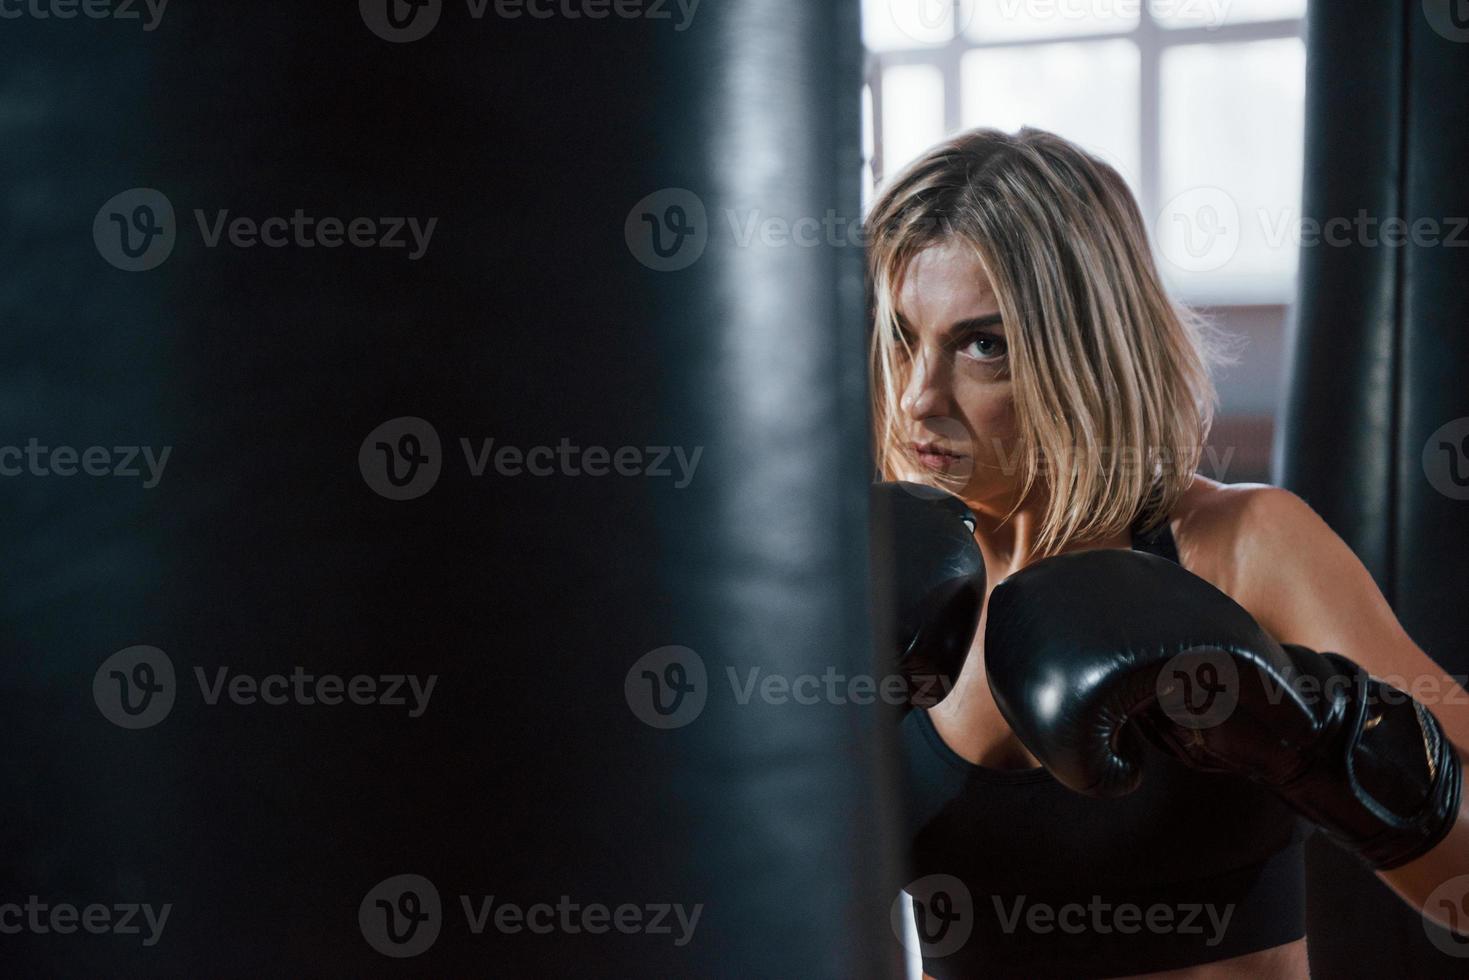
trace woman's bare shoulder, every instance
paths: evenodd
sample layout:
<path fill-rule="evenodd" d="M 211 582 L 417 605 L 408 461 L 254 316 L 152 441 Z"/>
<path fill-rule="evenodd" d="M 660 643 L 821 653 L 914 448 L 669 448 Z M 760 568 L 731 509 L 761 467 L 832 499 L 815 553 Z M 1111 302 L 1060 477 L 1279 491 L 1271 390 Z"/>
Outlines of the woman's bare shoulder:
<path fill-rule="evenodd" d="M 1273 515 L 1300 503 L 1293 493 L 1282 488 L 1260 483 L 1224 484 L 1197 474 L 1172 512 L 1172 527 L 1182 566 L 1203 578 L 1251 610 L 1247 587 L 1251 579 L 1243 572 L 1248 567 L 1252 549 L 1257 547 L 1262 526 L 1276 519 Z"/>
<path fill-rule="evenodd" d="M 1224 485 L 1197 477 L 1174 511 L 1174 532 L 1184 566 L 1212 583 L 1246 609 L 1264 629 L 1279 640 L 1343 653 L 1378 675 L 1410 676 L 1437 669 L 1404 631 L 1370 573 L 1352 549 L 1303 498 L 1286 489 L 1263 484 Z"/>

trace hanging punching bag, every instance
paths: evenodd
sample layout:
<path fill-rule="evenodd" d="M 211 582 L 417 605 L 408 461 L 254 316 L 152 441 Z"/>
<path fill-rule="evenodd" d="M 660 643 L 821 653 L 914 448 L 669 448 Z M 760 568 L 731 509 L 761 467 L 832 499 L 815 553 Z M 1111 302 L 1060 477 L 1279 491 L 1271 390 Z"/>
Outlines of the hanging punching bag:
<path fill-rule="evenodd" d="M 1469 28 L 1453 3 L 1398 0 L 1369 6 L 1313 2 L 1309 7 L 1305 215 L 1316 221 L 1344 220 L 1357 229 L 1345 244 L 1301 249 L 1301 290 L 1292 321 L 1289 390 L 1275 462 L 1277 482 L 1299 494 L 1342 536 L 1368 568 L 1409 635 L 1446 670 L 1459 677 L 1469 674 L 1469 611 L 1461 600 L 1469 588 L 1469 393 L 1462 379 L 1469 360 L 1469 294 L 1463 285 L 1469 277 L 1469 188 L 1461 177 L 1469 148 Z M 1469 966 L 1465 944 L 1421 917 L 1354 860 L 1318 837 L 1308 845 L 1308 937 L 1313 975 L 1325 977 L 1462 977 Z"/>
<path fill-rule="evenodd" d="M 5 727 L 0 818 L 0 958 L 11 975 L 893 977 L 884 716 L 840 699 L 781 696 L 807 677 L 871 673 L 866 547 L 867 451 L 861 252 L 850 243 L 762 234 L 766 225 L 858 212 L 860 54 L 856 3 L 501 3 L 365 0 L 358 4 L 8 4 L 0 32 L 0 244 L 7 274 L 0 295 L 0 529 L 7 547 L 0 608 Z"/>

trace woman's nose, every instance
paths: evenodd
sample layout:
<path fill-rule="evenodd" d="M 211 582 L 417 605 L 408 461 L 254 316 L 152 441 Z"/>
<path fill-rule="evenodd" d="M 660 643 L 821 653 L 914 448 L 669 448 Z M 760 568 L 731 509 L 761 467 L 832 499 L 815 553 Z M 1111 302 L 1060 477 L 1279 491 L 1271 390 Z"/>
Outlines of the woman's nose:
<path fill-rule="evenodd" d="M 942 403 L 941 376 L 936 359 L 926 350 L 916 352 L 911 363 L 912 367 L 908 382 L 900 399 L 900 406 L 909 417 L 916 421 L 941 413 Z"/>

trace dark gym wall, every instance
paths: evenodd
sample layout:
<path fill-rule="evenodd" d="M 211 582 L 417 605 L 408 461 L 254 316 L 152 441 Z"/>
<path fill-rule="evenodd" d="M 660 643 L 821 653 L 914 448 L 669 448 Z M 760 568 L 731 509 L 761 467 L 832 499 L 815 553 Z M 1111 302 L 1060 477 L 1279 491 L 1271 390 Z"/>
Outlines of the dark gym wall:
<path fill-rule="evenodd" d="M 170 4 L 153 31 L 132 20 L 23 16 L 0 20 L 0 399 L 0 446 L 170 448 L 160 479 L 24 472 L 0 479 L 0 529 L 7 548 L 0 599 L 0 688 L 5 699 L 0 902 L 172 906 L 161 937 L 26 930 L 0 937 L 6 971 L 17 975 L 882 977 L 895 974 L 883 716 L 869 708 L 735 695 L 727 671 L 784 677 L 872 671 L 865 588 L 867 449 L 859 248 L 739 237 L 747 220 L 857 217 L 858 4 L 748 0 L 656 5 L 670 16 L 474 18 L 466 1 L 426 4 L 439 20 L 418 40 L 384 40 L 384 3 Z M 426 248 L 210 246 L 194 218 L 291 216 L 299 208 L 312 217 L 438 219 Z M 289 675 L 297 666 L 314 675 L 438 678 L 423 712 L 382 704 L 210 704 L 196 677 Z M 690 938 L 672 932 L 472 932 L 460 901 L 702 907 Z M 411 957 L 379 953 L 358 917 L 380 897 L 404 914 L 409 886 L 379 884 L 406 873 L 429 880 L 441 899 L 437 940 Z M 479 450 L 504 446 L 630 449 L 629 474 L 471 472 L 460 440 Z M 160 650 L 176 673 L 167 717 L 134 730 L 116 722 L 116 684 L 149 679 L 130 662 L 93 680 L 112 654 L 139 645 Z M 137 236 L 135 188 L 156 188 L 175 210 L 173 252 L 151 271 L 122 271 L 113 214 Z M 703 709 L 660 729 L 650 683 L 697 684 L 688 651 L 643 657 L 670 645 L 691 650 L 704 670 Z M 400 468 L 419 452 L 441 472 L 415 499 L 394 500 L 379 441 Z"/>
<path fill-rule="evenodd" d="M 1463 382 L 1469 359 L 1468 237 L 1462 225 L 1469 213 L 1469 187 L 1462 178 L 1469 147 L 1469 28 L 1452 3 L 1397 0 L 1378 4 L 1311 3 L 1308 16 L 1307 119 L 1304 215 L 1316 221 L 1400 218 L 1431 223 L 1403 245 L 1386 245 L 1380 231 L 1342 246 L 1302 249 L 1300 295 L 1292 323 L 1289 393 L 1276 459 L 1277 481 L 1299 494 L 1354 548 L 1417 644 L 1455 676 L 1469 674 L 1469 611 L 1462 599 L 1469 591 L 1469 487 L 1461 475 L 1469 445 L 1469 389 Z M 1309 931 L 1313 977 L 1462 977 L 1469 965 L 1431 942 L 1430 932 L 1449 947 L 1459 948 L 1348 857 L 1318 837 L 1308 849 Z"/>

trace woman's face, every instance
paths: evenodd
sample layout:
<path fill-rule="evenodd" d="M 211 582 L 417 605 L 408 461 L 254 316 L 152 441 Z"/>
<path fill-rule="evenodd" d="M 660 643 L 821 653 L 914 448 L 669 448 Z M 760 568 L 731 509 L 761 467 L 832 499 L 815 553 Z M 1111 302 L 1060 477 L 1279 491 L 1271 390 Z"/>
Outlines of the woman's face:
<path fill-rule="evenodd" d="M 970 501 L 1009 506 L 1020 481 L 1020 460 L 1014 455 L 1017 432 L 1009 364 L 1006 324 L 1000 321 L 999 306 L 982 265 L 972 249 L 962 244 L 946 243 L 924 249 L 909 263 L 896 298 L 899 325 L 914 353 L 900 401 L 899 428 L 912 451 L 940 484 Z"/>

